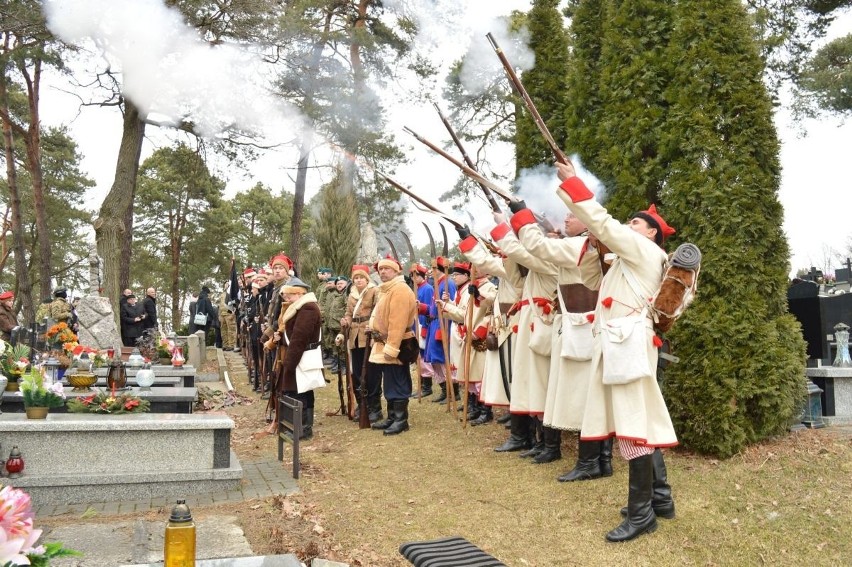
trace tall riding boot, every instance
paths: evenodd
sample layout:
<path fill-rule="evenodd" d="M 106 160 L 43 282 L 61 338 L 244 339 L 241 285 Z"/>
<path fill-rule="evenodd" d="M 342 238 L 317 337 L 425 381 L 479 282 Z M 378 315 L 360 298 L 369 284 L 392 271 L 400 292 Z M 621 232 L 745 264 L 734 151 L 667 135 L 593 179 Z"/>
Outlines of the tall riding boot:
<path fill-rule="evenodd" d="M 653 469 L 653 490 L 652 507 L 656 516 L 666 519 L 673 519 L 675 516 L 675 508 L 671 492 L 671 488 L 667 481 L 667 471 L 661 450 L 658 447 L 652 455 Z M 627 506 L 621 509 L 622 516 L 626 516 L 628 512 Z"/>
<path fill-rule="evenodd" d="M 457 383 L 453 383 L 452 386 L 452 392 L 455 400 L 457 403 L 460 399 L 459 394 L 459 384 Z M 439 403 L 443 405 L 447 403 L 448 403 L 447 395 L 446 397 L 445 395 L 445 399 L 439 402 Z"/>
<path fill-rule="evenodd" d="M 529 449 L 531 445 L 529 438 L 529 422 L 531 419 L 529 415 L 512 414 L 510 422 L 511 424 L 511 433 L 509 439 L 500 446 L 494 449 L 497 452 L 505 452 L 518 451 L 524 449 Z"/>
<path fill-rule="evenodd" d="M 368 398 L 367 403 L 368 419 L 371 424 L 383 419 L 383 416 L 380 398 Z"/>
<path fill-rule="evenodd" d="M 613 542 L 629 541 L 645 533 L 650 533 L 656 530 L 657 526 L 656 516 L 652 507 L 653 487 L 653 455 L 644 455 L 629 461 L 629 483 L 628 508 L 627 515 L 620 525 L 606 535 L 607 540 Z"/>
<path fill-rule="evenodd" d="M 544 449 L 532 459 L 534 463 L 539 464 L 549 463 L 562 458 L 561 453 L 561 431 L 553 428 L 544 426 L 543 429 Z"/>
<path fill-rule="evenodd" d="M 466 421 L 471 422 L 477 419 L 479 415 L 481 410 L 480 405 L 474 394 L 468 394 L 468 409 Z"/>
<path fill-rule="evenodd" d="M 510 416 L 511 414 L 507 412 L 496 419 L 497 423 L 502 424 L 506 424 L 510 420 Z"/>
<path fill-rule="evenodd" d="M 308 408 L 303 411 L 302 416 L 302 435 L 300 436 L 300 440 L 307 440 L 313 437 L 313 432 L 312 430 L 314 421 L 314 408 Z"/>
<path fill-rule="evenodd" d="M 544 439 L 543 435 L 542 422 L 537 419 L 531 418 L 531 422 L 529 431 L 529 435 L 531 439 L 531 447 L 530 449 L 519 454 L 519 457 L 523 458 L 534 457 L 544 450 Z"/>
<path fill-rule="evenodd" d="M 408 418 L 408 409 L 409 399 L 403 399 L 401 400 L 394 400 L 393 404 L 394 406 L 394 421 L 391 426 L 385 429 L 383 435 L 396 435 L 409 429 Z"/>
<path fill-rule="evenodd" d="M 385 420 L 376 422 L 371 424 L 371 429 L 382 430 L 389 428 L 394 422 L 394 400 L 388 400 L 387 402 L 388 416 Z"/>
<path fill-rule="evenodd" d="M 436 398 L 432 399 L 432 403 L 445 403 L 447 395 L 447 391 L 446 382 L 439 384 L 441 392 Z"/>
<path fill-rule="evenodd" d="M 413 392 L 410 398 L 421 398 L 431 396 L 433 392 L 432 387 L 432 377 L 421 377 L 421 390 L 418 392 Z"/>
<path fill-rule="evenodd" d="M 601 477 L 607 477 L 612 476 L 613 472 L 612 465 L 612 451 L 614 438 L 611 437 L 601 442 L 600 455 L 599 461 L 600 465 Z"/>
<path fill-rule="evenodd" d="M 472 426 L 476 426 L 484 424 L 489 422 L 493 420 L 493 412 L 491 406 L 481 404 L 482 408 L 477 419 L 473 420 L 470 424 Z"/>
<path fill-rule="evenodd" d="M 578 459 L 574 468 L 570 471 L 558 477 L 558 482 L 567 482 L 596 479 L 602 476 L 600 463 L 601 447 L 601 441 L 586 441 L 580 440 L 578 446 Z"/>

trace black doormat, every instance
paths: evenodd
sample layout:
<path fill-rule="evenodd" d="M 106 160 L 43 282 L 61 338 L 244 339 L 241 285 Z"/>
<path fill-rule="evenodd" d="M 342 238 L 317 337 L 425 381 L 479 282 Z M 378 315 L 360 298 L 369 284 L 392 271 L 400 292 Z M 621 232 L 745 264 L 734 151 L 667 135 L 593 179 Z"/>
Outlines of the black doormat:
<path fill-rule="evenodd" d="M 405 543 L 400 545 L 399 552 L 416 567 L 506 567 L 504 563 L 499 561 L 462 537 L 450 537 L 430 541 Z"/>

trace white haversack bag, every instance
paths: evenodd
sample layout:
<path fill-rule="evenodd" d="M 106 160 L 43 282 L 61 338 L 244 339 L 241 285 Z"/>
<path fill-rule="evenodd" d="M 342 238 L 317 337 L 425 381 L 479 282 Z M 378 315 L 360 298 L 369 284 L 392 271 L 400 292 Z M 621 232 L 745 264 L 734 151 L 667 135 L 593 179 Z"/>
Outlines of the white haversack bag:
<path fill-rule="evenodd" d="M 206 313 L 196 313 L 193 320 L 194 324 L 198 326 L 206 326 L 208 317 Z"/>
<path fill-rule="evenodd" d="M 592 332 L 592 323 L 588 315 L 595 313 L 592 311 L 587 313 L 563 313 L 561 320 L 561 357 L 571 360 L 580 361 L 586 361 L 591 359 L 593 350 L 594 340 L 594 336 Z"/>
<path fill-rule="evenodd" d="M 320 337 L 316 343 L 311 343 L 304 351 L 295 372 L 296 376 L 297 388 L 298 393 L 304 393 L 308 391 L 326 386 L 323 370 L 323 363 L 321 350 L 322 332 L 320 330 Z M 289 346 L 289 339 L 285 329 L 284 334 L 285 343 Z"/>
<path fill-rule="evenodd" d="M 530 328 L 529 347 L 533 352 L 542 356 L 550 356 L 552 349 L 552 337 L 553 316 L 549 315 L 542 317 L 534 313 L 531 320 Z"/>
<path fill-rule="evenodd" d="M 647 315 L 647 311 L 643 309 L 641 314 L 611 319 L 601 326 L 603 365 L 603 383 L 607 385 L 627 384 L 636 380 L 653 376 L 648 359 L 647 348 L 650 340 Z"/>

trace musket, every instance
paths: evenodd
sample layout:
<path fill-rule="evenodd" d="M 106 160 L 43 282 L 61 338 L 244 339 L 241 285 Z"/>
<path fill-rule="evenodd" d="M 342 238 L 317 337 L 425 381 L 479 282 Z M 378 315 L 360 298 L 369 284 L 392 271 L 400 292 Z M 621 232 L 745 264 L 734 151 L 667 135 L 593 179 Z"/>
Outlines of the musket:
<path fill-rule="evenodd" d="M 351 362 L 348 346 L 349 342 L 349 325 L 343 329 L 344 343 L 346 381 L 346 385 L 348 405 L 348 416 L 350 420 L 354 420 L 354 402 L 355 398 L 354 391 L 354 387 L 352 379 L 352 374 L 350 366 Z M 366 408 L 362 408 L 363 412 Z"/>
<path fill-rule="evenodd" d="M 434 106 L 451 137 L 461 153 L 465 163 L 471 168 L 476 170 L 476 166 L 465 150 L 464 146 L 446 117 L 445 117 L 437 103 L 433 103 Z M 494 198 L 491 192 L 486 185 L 479 183 L 491 207 L 493 212 L 502 212 L 498 204 Z"/>
<path fill-rule="evenodd" d="M 371 334 L 368 332 L 366 335 L 366 341 L 364 353 L 364 357 L 361 370 L 361 377 L 359 391 L 359 405 L 362 407 L 359 415 L 359 429 L 370 429 L 369 413 L 367 403 L 367 391 L 368 369 L 369 359 L 372 346 Z"/>
<path fill-rule="evenodd" d="M 376 174 L 383 178 L 387 182 L 425 207 L 443 218 L 458 228 L 464 227 L 464 225 L 450 217 L 440 209 L 422 198 L 409 189 L 405 187 L 400 183 L 381 171 L 376 170 Z"/>
<path fill-rule="evenodd" d="M 486 178 L 476 170 L 468 166 L 451 155 L 433 143 L 424 138 L 406 126 L 402 128 L 420 142 L 428 147 L 452 163 L 461 170 L 463 174 L 480 184 L 485 186 L 489 189 L 508 202 L 513 202 L 519 200 L 505 189 L 499 186 Z"/>
<path fill-rule="evenodd" d="M 536 125 L 552 152 L 556 161 L 563 164 L 570 164 L 571 162 L 558 146 L 555 142 L 545 123 L 516 73 L 491 33 L 485 35 L 495 51 L 503 66 L 507 76 L 511 83 L 515 91 L 519 94 L 528 110 Z"/>

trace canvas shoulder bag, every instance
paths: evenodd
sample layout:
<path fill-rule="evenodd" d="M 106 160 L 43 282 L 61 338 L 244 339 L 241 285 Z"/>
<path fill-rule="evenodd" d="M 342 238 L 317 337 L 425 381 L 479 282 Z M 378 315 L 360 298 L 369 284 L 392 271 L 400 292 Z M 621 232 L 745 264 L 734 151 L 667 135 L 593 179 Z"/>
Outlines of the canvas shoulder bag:
<path fill-rule="evenodd" d="M 317 342 L 308 344 L 308 348 L 305 349 L 299 362 L 296 368 L 296 375 L 297 389 L 298 393 L 304 393 L 308 391 L 326 386 L 323 370 L 323 365 L 321 349 L 322 333 L 320 329 L 320 336 Z M 285 344 L 289 345 L 289 340 L 285 328 L 284 333 Z"/>

